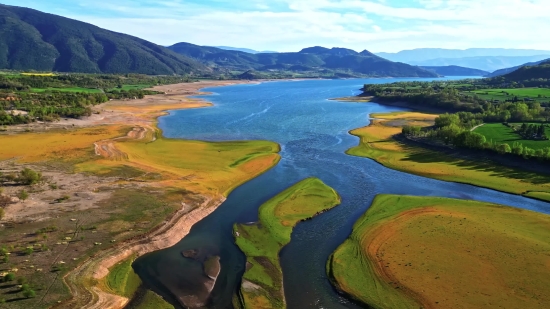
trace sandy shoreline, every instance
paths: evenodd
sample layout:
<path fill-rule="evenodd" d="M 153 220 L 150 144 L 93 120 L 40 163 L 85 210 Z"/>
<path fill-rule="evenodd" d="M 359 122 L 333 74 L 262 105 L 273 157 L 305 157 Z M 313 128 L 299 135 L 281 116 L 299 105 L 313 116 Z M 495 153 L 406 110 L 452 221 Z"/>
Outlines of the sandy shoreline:
<path fill-rule="evenodd" d="M 124 308 L 130 299 L 105 292 L 93 284 L 89 287 L 83 286 L 82 282 L 97 282 L 107 276 L 111 267 L 133 255 L 138 256 L 173 246 L 189 233 L 192 226 L 210 214 L 226 199 L 222 196 L 209 197 L 200 205 L 187 205 L 182 203 L 182 208 L 152 231 L 146 234 L 116 245 L 89 258 L 83 262 L 76 268 L 64 276 L 64 281 L 71 291 L 72 298 L 54 307 L 57 308 Z M 83 120 L 64 120 L 58 123 L 50 124 L 38 124 L 32 129 L 45 130 L 67 127 L 83 127 L 116 124 L 121 124 L 156 130 L 157 117 L 167 114 L 168 110 L 206 107 L 213 105 L 205 100 L 189 97 L 208 94 L 199 90 L 204 88 L 243 84 L 255 84 L 259 82 L 241 81 L 201 81 L 203 82 L 158 86 L 152 89 L 164 93 L 159 95 L 149 96 L 139 100 L 117 101 L 111 101 L 93 108 L 100 113 Z M 102 149 L 109 149 L 109 147 L 97 147 L 109 145 L 109 141 L 101 141 L 96 144 L 96 153 Z"/>

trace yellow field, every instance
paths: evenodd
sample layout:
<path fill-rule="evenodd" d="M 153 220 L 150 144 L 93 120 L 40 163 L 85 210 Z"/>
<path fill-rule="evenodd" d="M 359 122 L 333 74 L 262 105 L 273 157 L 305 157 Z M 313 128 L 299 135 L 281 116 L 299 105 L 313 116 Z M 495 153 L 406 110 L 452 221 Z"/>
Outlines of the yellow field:
<path fill-rule="evenodd" d="M 68 161 L 90 156 L 94 150 L 94 142 L 113 138 L 125 135 L 130 129 L 130 127 L 120 126 L 100 126 L 96 127 L 70 130 L 61 130 L 38 133 L 25 133 L 14 135 L 0 135 L 0 160 L 4 160 L 16 158 L 21 162 L 37 162 L 51 160 L 64 160 Z"/>
<path fill-rule="evenodd" d="M 333 255 L 328 265 L 335 283 L 343 291 L 374 308 L 547 308 L 550 300 L 547 289 L 550 284 L 550 216 L 529 211 L 478 202 L 440 198 L 382 195 L 377 197 L 369 210 L 355 225 L 352 235 Z"/>
<path fill-rule="evenodd" d="M 51 73 L 21 73 L 21 75 L 30 76 L 54 76 L 57 74 Z"/>
<path fill-rule="evenodd" d="M 159 186 L 184 188 L 189 191 L 213 195 L 227 195 L 232 189 L 263 172 L 276 164 L 280 157 L 277 153 L 280 147 L 275 143 L 263 141 L 230 142 L 212 143 L 197 141 L 166 139 L 162 138 L 152 141 L 154 132 L 149 130 L 138 140 L 130 138 L 111 139 L 125 136 L 132 128 L 121 126 L 102 126 L 75 130 L 38 133 L 27 133 L 15 135 L 0 135 L 0 144 L 8 146 L 0 148 L 0 160 L 13 159 L 23 163 L 49 162 L 47 161 L 63 162 L 74 167 L 75 172 L 86 172 L 101 175 L 123 167 L 130 167 L 150 173 L 161 174 L 162 178 L 155 182 Z M 114 156 L 106 158 L 94 153 L 94 143 L 102 141 L 108 148 L 108 153 Z"/>
<path fill-rule="evenodd" d="M 198 141 L 174 140 L 162 138 L 153 142 L 129 141 L 117 143 L 117 147 L 129 155 L 126 164 L 148 171 L 160 173 L 168 177 L 170 186 L 184 187 L 188 190 L 202 193 L 227 195 L 233 189 L 244 182 L 260 174 L 278 163 L 280 157 L 277 153 L 280 147 L 275 143 L 266 141 L 229 142 L 210 143 Z"/>
<path fill-rule="evenodd" d="M 465 183 L 511 193 L 535 197 L 535 194 L 528 194 L 532 191 L 537 192 L 536 197 L 550 202 L 550 177 L 535 173 L 497 165 L 489 162 L 465 160 L 456 158 L 434 151 L 419 147 L 406 145 L 392 138 L 393 136 L 400 133 L 403 126 L 409 124 L 428 126 L 437 115 L 404 112 L 406 113 L 379 114 L 371 116 L 376 119 L 370 126 L 350 131 L 354 135 L 360 137 L 360 145 L 347 151 L 347 154 L 371 158 L 390 168 L 427 177 L 448 181 Z"/>

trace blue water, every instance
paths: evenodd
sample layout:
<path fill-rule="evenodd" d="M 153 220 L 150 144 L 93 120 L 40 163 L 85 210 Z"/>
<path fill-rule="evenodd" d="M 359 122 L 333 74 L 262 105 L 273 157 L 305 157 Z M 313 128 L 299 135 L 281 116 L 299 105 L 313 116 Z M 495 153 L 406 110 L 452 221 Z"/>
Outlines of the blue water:
<path fill-rule="evenodd" d="M 201 264 L 182 257 L 180 252 L 193 248 L 205 255 L 221 255 L 222 271 L 214 290 L 211 308 L 229 308 L 233 294 L 237 290 L 245 265 L 245 257 L 233 243 L 232 228 L 234 223 L 257 221 L 257 210 L 262 203 L 293 184 L 307 177 L 318 177 L 339 192 L 343 203 L 334 209 L 310 221 L 299 224 L 292 235 L 292 241 L 281 253 L 281 262 L 284 274 L 285 293 L 289 308 L 356 308 L 353 304 L 335 292 L 326 278 L 325 267 L 328 256 L 349 236 L 353 223 L 363 214 L 377 194 L 401 194 L 425 196 L 438 196 L 485 201 L 518 207 L 550 214 L 550 204 L 517 196 L 461 184 L 450 183 L 416 176 L 388 169 L 369 159 L 349 156 L 343 152 L 358 144 L 358 139 L 348 133 L 349 130 L 368 125 L 370 113 L 398 111 L 403 109 L 374 104 L 334 102 L 327 99 L 358 94 L 363 84 L 400 81 L 405 79 L 356 79 L 352 80 L 321 80 L 270 82 L 257 85 L 243 85 L 206 89 L 215 93 L 205 98 L 216 106 L 200 109 L 174 111 L 158 120 L 165 137 L 214 141 L 263 139 L 278 142 L 282 148 L 282 160 L 276 167 L 236 189 L 216 211 L 194 226 L 190 234 L 174 247 L 152 253 L 137 260 L 134 267 L 145 282 L 164 297 L 205 293 L 196 283 L 202 275 Z"/>

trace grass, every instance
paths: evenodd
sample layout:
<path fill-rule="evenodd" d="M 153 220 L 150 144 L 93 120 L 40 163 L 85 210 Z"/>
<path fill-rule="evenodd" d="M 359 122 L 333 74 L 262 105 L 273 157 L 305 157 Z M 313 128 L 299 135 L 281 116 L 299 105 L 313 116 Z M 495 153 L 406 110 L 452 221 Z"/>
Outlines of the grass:
<path fill-rule="evenodd" d="M 124 297 L 131 298 L 136 292 L 141 285 L 141 281 L 138 275 L 133 271 L 132 264 L 136 256 L 132 256 L 109 269 L 109 273 L 106 279 L 106 283 L 109 288 L 113 293 Z"/>
<path fill-rule="evenodd" d="M 502 124 L 498 123 L 493 123 L 491 124 L 486 124 L 476 129 L 475 132 L 484 135 L 488 141 L 493 141 L 494 143 L 503 144 L 505 143 L 511 146 L 516 142 L 520 143 L 524 146 L 535 150 L 539 149 L 543 149 L 550 146 L 550 141 L 546 140 L 528 140 L 524 139 L 512 129 Z M 550 128 L 546 126 L 546 133 L 550 136 Z M 514 125 L 521 126 L 521 124 L 516 124 Z"/>
<path fill-rule="evenodd" d="M 352 234 L 332 255 L 327 266 L 332 281 L 342 291 L 372 308 L 430 308 L 434 307 L 451 308 L 478 308 L 491 307 L 546 308 L 550 300 L 547 288 L 550 284 L 550 272 L 548 256 L 550 249 L 550 216 L 529 211 L 480 202 L 431 197 L 418 197 L 381 195 L 376 198 L 371 207 L 354 225 Z"/>
<path fill-rule="evenodd" d="M 0 144 L 12 146 L 10 147 L 0 147 L 0 160 L 5 160 L 15 158 L 24 163 L 31 163 L 55 160 L 68 161 L 80 161 L 84 158 L 89 159 L 94 149 L 93 142 L 114 138 L 124 135 L 130 128 L 122 126 L 98 126 L 94 127 L 70 130 L 60 130 L 35 133 L 33 132 L 14 135 L 0 135 Z"/>
<path fill-rule="evenodd" d="M 118 90 L 126 90 L 124 91 L 133 90 L 139 90 L 152 87 L 155 85 L 149 84 L 142 84 L 140 85 L 122 85 L 122 87 L 120 88 L 113 88 L 109 89 L 109 91 Z"/>
<path fill-rule="evenodd" d="M 55 91 L 60 92 L 71 92 L 92 93 L 101 93 L 102 91 L 98 89 L 92 88 L 88 88 L 73 87 L 69 88 L 32 88 L 31 91 L 36 93 L 49 92 Z"/>
<path fill-rule="evenodd" d="M 508 167 L 497 165 L 489 161 L 478 161 L 453 157 L 444 153 L 402 143 L 394 139 L 393 136 L 400 133 L 403 125 L 411 124 L 418 125 L 427 125 L 436 115 L 417 113 L 398 113 L 372 115 L 375 118 L 384 118 L 382 119 L 374 120 L 370 126 L 351 131 L 351 134 L 358 136 L 360 140 L 359 146 L 347 150 L 347 154 L 370 158 L 387 167 L 405 172 L 446 181 L 470 184 L 510 193 L 529 196 L 528 192 L 543 192 L 550 193 L 550 176 Z M 550 201 L 550 195 L 541 195 L 546 201 Z"/>
<path fill-rule="evenodd" d="M 145 295 L 142 301 L 139 305 L 134 308 L 136 309 L 175 309 L 173 308 L 175 307 L 168 303 L 161 297 L 155 293 L 149 290 L 147 291 L 146 291 Z"/>
<path fill-rule="evenodd" d="M 546 88 L 519 88 L 515 89 L 491 89 L 472 91 L 472 93 L 476 94 L 481 97 L 487 97 L 493 99 L 506 99 L 504 98 L 512 99 L 516 96 L 521 99 L 525 98 L 529 98 L 534 99 L 539 98 L 539 94 L 542 97 L 550 97 L 550 89 Z"/>
<path fill-rule="evenodd" d="M 133 141 L 118 142 L 117 147 L 129 156 L 127 164 L 149 172 L 153 171 L 165 175 L 165 178 L 171 179 L 172 184 L 181 184 L 176 187 L 184 187 L 188 190 L 216 195 L 226 195 L 233 189 L 248 180 L 260 174 L 278 163 L 280 157 L 277 153 L 280 147 L 275 143 L 266 141 L 220 142 L 215 143 L 198 141 L 166 139 L 160 138 L 153 142 Z"/>
<path fill-rule="evenodd" d="M 340 199 L 337 193 L 317 178 L 309 178 L 298 183 L 279 194 L 261 206 L 259 210 L 259 222 L 253 225 L 236 224 L 234 228 L 236 236 L 236 243 L 247 257 L 248 266 L 243 278 L 243 284 L 241 288 L 242 298 L 246 308 L 285 308 L 284 299 L 284 293 L 282 285 L 282 272 L 279 262 L 279 251 L 290 242 L 293 227 L 301 221 L 308 219 L 319 213 L 332 208 L 340 203 Z"/>

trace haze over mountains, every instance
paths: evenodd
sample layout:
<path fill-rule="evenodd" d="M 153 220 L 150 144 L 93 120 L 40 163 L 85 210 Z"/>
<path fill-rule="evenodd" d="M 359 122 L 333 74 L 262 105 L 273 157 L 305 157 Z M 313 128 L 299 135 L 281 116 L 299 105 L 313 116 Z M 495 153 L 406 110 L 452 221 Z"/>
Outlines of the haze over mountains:
<path fill-rule="evenodd" d="M 225 50 L 240 51 L 249 53 L 253 54 L 264 53 L 279 53 L 276 51 L 259 51 L 251 49 L 246 48 L 242 48 L 225 46 L 213 46 L 213 47 Z"/>
<path fill-rule="evenodd" d="M 517 66 L 550 58 L 550 51 L 522 49 L 479 48 L 462 50 L 452 49 L 423 48 L 423 49 L 406 50 L 395 53 L 376 53 L 380 56 L 393 61 L 397 61 L 420 66 L 447 66 L 451 65 L 472 68 L 492 72 L 501 69 Z"/>

